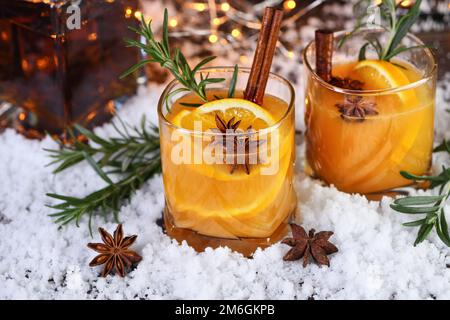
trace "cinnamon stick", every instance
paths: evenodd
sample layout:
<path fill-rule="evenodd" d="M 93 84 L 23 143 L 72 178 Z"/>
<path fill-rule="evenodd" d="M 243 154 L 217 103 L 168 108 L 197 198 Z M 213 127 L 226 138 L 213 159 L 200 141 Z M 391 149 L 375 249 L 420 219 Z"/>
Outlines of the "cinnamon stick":
<path fill-rule="evenodd" d="M 334 39 L 332 31 L 328 30 L 316 30 L 315 35 L 316 57 L 316 72 L 325 82 L 330 82 L 332 78 L 332 65 L 333 43 Z"/>
<path fill-rule="evenodd" d="M 264 13 L 259 36 L 250 74 L 244 94 L 244 98 L 257 104 L 262 105 L 265 91 L 269 76 L 273 58 L 276 48 L 276 46 L 283 16 L 283 11 L 271 7 L 267 7 Z"/>

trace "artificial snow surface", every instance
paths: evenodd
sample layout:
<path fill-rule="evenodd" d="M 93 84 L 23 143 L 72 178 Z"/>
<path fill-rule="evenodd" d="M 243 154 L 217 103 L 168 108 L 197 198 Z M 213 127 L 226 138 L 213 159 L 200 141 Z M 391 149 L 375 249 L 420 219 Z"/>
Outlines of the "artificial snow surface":
<path fill-rule="evenodd" d="M 164 201 L 161 177 L 156 177 L 147 183 L 119 213 L 126 234 L 139 234 L 135 247 L 144 259 L 125 279 L 118 277 L 98 278 L 100 268 L 89 268 L 88 263 L 96 254 L 86 247 L 86 243 L 101 240 L 96 232 L 94 240 L 90 237 L 86 219 L 82 220 L 79 229 L 74 224 L 59 229 L 47 215 L 51 212 L 45 205 L 50 201 L 44 194 L 50 192 L 82 196 L 104 184 L 85 162 L 56 176 L 44 165 L 50 161 L 42 149 L 56 146 L 50 138 L 40 142 L 27 140 L 12 130 L 6 130 L 0 138 L 0 298 L 49 299 L 70 298 L 125 299 L 144 298 L 152 299 L 167 298 L 297 299 L 404 298 L 450 298 L 450 260 L 447 256 L 449 251 L 435 236 L 413 248 L 416 230 L 404 228 L 401 224 L 409 218 L 394 212 L 389 207 L 390 199 L 386 198 L 380 202 L 369 202 L 361 196 L 349 195 L 321 185 L 303 174 L 299 164 L 296 182 L 302 222 L 305 227 L 320 230 L 332 230 L 336 233 L 331 239 L 340 250 L 331 257 L 331 268 L 319 267 L 313 264 L 304 269 L 299 262 L 283 262 L 282 257 L 289 247 L 279 243 L 263 251 L 257 251 L 252 260 L 224 248 L 198 253 L 185 244 L 180 245 L 166 236 L 156 222 L 161 216 Z M 129 123 L 138 123 L 143 112 L 155 122 L 156 116 L 155 106 L 162 87 L 141 88 L 139 93 L 120 114 Z M 438 138 L 449 133 L 449 117 L 444 111 L 442 87 L 438 93 Z M 94 221 L 94 226 L 102 226 L 112 232 L 117 225 L 98 216 Z M 106 135 L 113 132 L 111 125 L 106 125 L 95 132 Z M 436 168 L 449 159 L 443 155 L 435 158 Z M 303 145 L 298 147 L 298 164 L 302 163 Z"/>
<path fill-rule="evenodd" d="M 90 238 L 86 219 L 82 219 L 78 228 L 74 225 L 59 228 L 47 215 L 53 211 L 44 206 L 52 201 L 44 195 L 49 192 L 77 196 L 84 196 L 105 184 L 85 162 L 55 176 L 46 165 L 49 161 L 48 155 L 41 149 L 55 147 L 55 143 L 49 138 L 42 141 L 27 140 L 12 130 L 6 130 L 0 137 L 0 298 L 7 299 L 196 299 L 206 298 L 213 299 L 401 299 L 424 298 L 450 299 L 450 249 L 444 246 L 434 234 L 417 247 L 412 246 L 417 230 L 403 227 L 401 223 L 410 220 L 409 216 L 396 213 L 389 208 L 390 199 L 386 198 L 379 202 L 370 202 L 360 196 L 346 194 L 306 177 L 302 172 L 304 145 L 298 146 L 296 186 L 302 223 L 306 228 L 335 231 L 331 241 L 337 245 L 339 252 L 331 256 L 331 267 L 319 267 L 313 264 L 303 268 L 300 261 L 285 262 L 281 259 L 290 247 L 279 243 L 265 250 L 258 250 L 251 260 L 224 248 L 198 253 L 185 244 L 179 244 L 167 237 L 156 223 L 160 218 L 164 202 L 162 179 L 158 176 L 147 182 L 121 210 L 120 215 L 126 235 L 137 234 L 138 238 L 133 248 L 143 256 L 142 262 L 124 278 L 109 276 L 105 279 L 98 276 L 101 268 L 91 268 L 87 265 L 96 253 L 86 247 L 86 243 L 101 241 L 97 232 Z M 132 124 L 137 124 L 144 113 L 156 123 L 156 106 L 162 87 L 151 86 L 141 89 L 120 113 L 122 118 Z M 446 77 L 440 84 L 437 95 L 436 142 L 450 135 L 450 115 L 443 110 L 450 107 L 450 78 Z M 297 90 L 297 127 L 302 130 L 302 90 L 299 83 Z M 112 232 L 117 225 L 112 221 L 97 217 L 92 221 L 95 228 L 101 226 Z M 442 164 L 450 165 L 449 155 L 437 154 L 434 159 L 434 167 L 437 171 Z M 108 124 L 95 130 L 106 137 L 114 132 L 112 126 Z M 450 213 L 450 205 L 445 208 Z"/>

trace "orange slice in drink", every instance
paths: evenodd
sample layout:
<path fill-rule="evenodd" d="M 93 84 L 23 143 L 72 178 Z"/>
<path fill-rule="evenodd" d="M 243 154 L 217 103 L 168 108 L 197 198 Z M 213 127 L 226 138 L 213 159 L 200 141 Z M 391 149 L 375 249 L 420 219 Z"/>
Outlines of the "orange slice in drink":
<path fill-rule="evenodd" d="M 228 98 L 209 102 L 191 111 L 185 110 L 180 111 L 172 120 L 173 124 L 179 127 L 190 130 L 195 130 L 199 129 L 203 132 L 216 128 L 215 116 L 218 115 L 227 122 L 234 117 L 234 121 L 241 121 L 239 128 L 246 130 L 250 125 L 254 131 L 270 127 L 276 122 L 272 115 L 267 110 L 256 104 L 247 100 L 235 98 Z M 192 169 L 197 171 L 200 169 L 204 175 L 220 180 L 228 181 L 231 180 L 247 180 L 250 176 L 259 174 L 260 167 L 259 166 L 248 175 L 244 172 L 240 170 L 231 175 L 229 173 L 229 167 L 225 165 L 212 165 L 208 166 L 204 165 L 200 166 L 193 164 Z M 278 148 L 280 142 L 276 144 L 268 142 L 263 145 L 272 147 L 277 149 L 276 152 L 289 151 L 288 148 Z M 277 130 L 271 130 L 269 138 L 273 137 Z M 212 136 L 204 135 L 207 141 Z M 279 153 L 280 157 L 286 153 Z M 209 148 L 205 144 L 203 148 Z M 268 162 L 266 166 L 271 165 Z"/>
<path fill-rule="evenodd" d="M 363 60 L 357 64 L 351 72 L 350 77 L 363 82 L 365 90 L 376 90 L 396 88 L 408 85 L 410 81 L 401 68 L 387 61 L 379 60 Z M 414 90 L 403 90 L 395 93 L 395 96 L 399 98 L 401 102 L 402 110 L 406 110 L 417 105 L 417 99 Z"/>
<path fill-rule="evenodd" d="M 203 132 L 209 129 L 216 128 L 215 119 L 216 114 L 226 121 L 227 121 L 234 117 L 236 121 L 241 120 L 240 128 L 246 129 L 251 125 L 253 129 L 257 130 L 269 127 L 275 123 L 275 120 L 269 112 L 255 103 L 243 99 L 233 98 L 229 98 L 208 102 L 190 112 L 186 110 L 181 111 L 173 120 L 173 123 L 178 126 L 186 129 L 193 130 L 196 121 L 201 122 Z"/>
<path fill-rule="evenodd" d="M 377 102 L 384 111 L 380 113 L 379 118 L 386 117 L 386 121 L 390 121 L 393 127 L 397 133 L 402 132 L 398 136 L 398 141 L 392 148 L 386 160 L 375 166 L 368 175 L 354 179 L 352 184 L 345 187 L 348 189 L 361 189 L 368 190 L 376 187 L 377 184 L 374 178 L 374 172 L 381 172 L 387 170 L 396 172 L 391 174 L 397 175 L 405 159 L 411 151 L 421 131 L 423 120 L 420 116 L 413 115 L 416 121 L 408 121 L 407 125 L 395 117 L 395 113 L 413 112 L 417 106 L 419 101 L 414 88 L 395 92 L 388 95 L 381 95 L 377 97 Z M 358 63 L 354 68 L 350 76 L 365 83 L 364 89 L 369 90 L 375 90 L 395 88 L 408 85 L 411 82 L 401 68 L 387 61 L 373 60 L 365 60 Z M 398 126 L 402 126 L 401 130 Z"/>

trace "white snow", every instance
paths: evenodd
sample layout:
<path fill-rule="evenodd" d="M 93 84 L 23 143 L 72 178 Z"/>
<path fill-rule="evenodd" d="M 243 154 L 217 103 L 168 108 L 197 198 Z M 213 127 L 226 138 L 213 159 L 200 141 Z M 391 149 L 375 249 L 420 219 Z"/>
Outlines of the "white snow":
<path fill-rule="evenodd" d="M 56 176 L 45 165 L 50 161 L 43 148 L 56 147 L 50 137 L 42 141 L 27 140 L 10 129 L 0 135 L 0 299 L 7 299 L 185 299 L 189 298 L 230 299 L 412 299 L 450 299 L 450 265 L 449 249 L 442 244 L 434 233 L 420 245 L 412 247 L 417 230 L 403 227 L 401 223 L 410 220 L 407 216 L 396 213 L 389 208 L 390 199 L 385 198 L 380 202 L 370 202 L 361 196 L 345 194 L 332 187 L 325 187 L 305 176 L 302 171 L 304 145 L 298 147 L 296 186 L 303 226 L 320 230 L 331 230 L 335 232 L 331 240 L 339 248 L 339 252 L 331 256 L 331 267 L 319 267 L 313 264 L 303 268 L 300 261 L 284 262 L 282 258 L 289 248 L 281 243 L 264 250 L 258 250 L 251 260 L 224 248 L 197 253 L 185 243 L 179 244 L 167 237 L 155 222 L 160 218 L 164 202 L 162 181 L 159 176 L 147 182 L 120 211 L 120 218 L 124 225 L 125 234 L 139 234 L 134 249 L 143 256 L 143 261 L 124 278 L 109 276 L 105 279 L 98 276 L 101 269 L 87 266 L 96 253 L 86 247 L 86 243 L 101 240 L 97 233 L 90 237 L 86 218 L 81 220 L 79 228 L 74 225 L 59 228 L 48 216 L 52 211 L 44 205 L 51 203 L 44 193 L 51 192 L 81 196 L 102 187 L 104 183 L 85 162 Z M 142 113 L 156 123 L 156 104 L 163 87 L 152 86 L 141 89 L 120 113 L 122 118 L 133 125 L 139 123 Z M 445 136 L 450 137 L 450 115 L 443 110 L 450 107 L 449 77 L 439 84 L 437 99 L 436 143 Z M 95 216 L 92 223 L 96 227 L 101 226 L 112 232 L 117 225 L 112 221 Z M 298 127 L 303 128 L 301 87 L 299 83 L 297 106 Z M 434 168 L 439 169 L 442 164 L 450 165 L 449 155 L 437 154 L 434 160 Z M 96 129 L 97 133 L 107 136 L 113 133 L 110 123 Z M 284 75 L 290 69 L 301 67 L 293 63 L 282 71 Z M 450 205 L 445 208 L 450 213 Z"/>
<path fill-rule="evenodd" d="M 126 234 L 139 234 L 135 249 L 145 258 L 124 280 L 119 277 L 98 278 L 100 268 L 89 268 L 88 263 L 96 254 L 86 247 L 86 243 L 99 240 L 98 233 L 93 240 L 89 235 L 86 218 L 82 220 L 79 229 L 75 225 L 59 228 L 47 215 L 52 211 L 44 206 L 50 202 L 44 193 L 53 192 L 81 196 L 104 184 L 85 163 L 55 176 L 51 174 L 51 169 L 44 166 L 49 161 L 43 147 L 54 147 L 54 142 L 48 138 L 40 142 L 26 139 L 11 130 L 7 130 L 0 137 L 0 298 L 54 299 L 65 298 L 129 299 L 138 298 L 158 299 L 165 298 L 300 299 L 313 298 L 317 299 L 428 298 L 450 299 L 450 275 L 448 250 L 434 235 L 417 247 L 412 246 L 416 230 L 408 229 L 400 224 L 409 218 L 392 211 L 389 207 L 390 199 L 385 198 L 380 202 L 369 202 L 361 196 L 344 194 L 331 187 L 325 187 L 305 176 L 299 165 L 296 183 L 303 226 L 320 230 L 333 230 L 336 234 L 331 238 L 340 251 L 331 257 L 331 268 L 313 265 L 303 268 L 300 262 L 283 262 L 282 257 L 289 247 L 277 244 L 263 251 L 259 250 L 251 260 L 224 248 L 198 253 L 185 244 L 178 244 L 167 237 L 155 221 L 160 218 L 164 200 L 161 177 L 156 177 L 147 183 L 119 213 Z M 144 112 L 151 120 L 156 121 L 155 103 L 163 87 L 142 88 L 119 114 L 129 123 L 137 123 Z M 443 91 L 438 90 L 438 138 L 450 133 L 449 116 L 444 112 Z M 102 226 L 112 232 L 116 226 L 113 222 L 96 217 L 93 226 Z M 112 126 L 108 124 L 95 130 L 102 135 L 112 134 Z M 448 156 L 440 155 L 435 158 L 436 169 L 446 161 L 448 166 Z M 302 163 L 303 145 L 298 147 L 298 163 Z"/>

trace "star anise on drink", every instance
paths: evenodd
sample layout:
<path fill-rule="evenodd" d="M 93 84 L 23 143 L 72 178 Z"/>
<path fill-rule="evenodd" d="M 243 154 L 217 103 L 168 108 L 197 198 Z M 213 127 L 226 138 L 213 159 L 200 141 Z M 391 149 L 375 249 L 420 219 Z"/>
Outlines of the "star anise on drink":
<path fill-rule="evenodd" d="M 230 120 L 226 121 L 216 114 L 215 119 L 216 126 L 219 132 L 223 134 L 221 137 L 220 142 L 225 151 L 225 156 L 232 155 L 233 159 L 231 165 L 230 174 L 233 174 L 240 166 L 248 174 L 250 174 L 250 153 L 257 150 L 257 148 L 265 142 L 264 140 L 256 139 L 252 139 L 255 133 L 251 125 L 249 126 L 246 131 L 240 130 L 239 127 L 241 120 L 236 121 L 234 116 Z M 239 151 L 244 151 L 243 155 L 238 154 Z M 242 162 L 239 158 L 239 156 L 244 157 Z M 232 139 L 230 144 L 230 139 Z"/>
<path fill-rule="evenodd" d="M 127 269 L 131 267 L 132 265 L 141 261 L 142 257 L 134 251 L 128 249 L 135 241 L 137 237 L 136 235 L 124 237 L 123 232 L 122 224 L 119 224 L 112 237 L 107 231 L 102 228 L 98 228 L 104 243 L 89 243 L 87 246 L 91 249 L 99 253 L 88 265 L 92 267 L 105 264 L 104 268 L 101 274 L 102 277 L 106 277 L 113 269 L 122 277 L 124 277 Z"/>
<path fill-rule="evenodd" d="M 344 102 L 336 104 L 336 106 L 341 114 L 341 116 L 344 120 L 353 121 L 364 121 L 365 117 L 373 115 L 378 115 L 378 112 L 376 108 L 376 103 L 369 101 L 360 96 L 356 96 L 344 95 Z"/>
<path fill-rule="evenodd" d="M 304 228 L 295 224 L 290 224 L 293 237 L 291 238 L 286 238 L 281 242 L 292 247 L 284 256 L 282 260 L 289 261 L 294 261 L 303 258 L 303 268 L 311 261 L 311 257 L 320 265 L 324 265 L 328 266 L 331 265 L 327 256 L 338 251 L 337 247 L 327 240 L 334 234 L 330 231 L 323 231 L 316 233 L 314 229 L 311 229 L 308 234 L 306 232 Z"/>
<path fill-rule="evenodd" d="M 363 89 L 363 85 L 364 83 L 358 80 L 355 80 L 347 77 L 343 78 L 339 77 L 332 77 L 329 83 L 337 87 L 344 88 L 342 89 L 357 90 L 361 90 Z"/>

